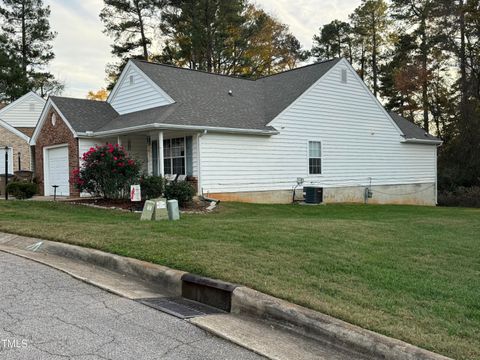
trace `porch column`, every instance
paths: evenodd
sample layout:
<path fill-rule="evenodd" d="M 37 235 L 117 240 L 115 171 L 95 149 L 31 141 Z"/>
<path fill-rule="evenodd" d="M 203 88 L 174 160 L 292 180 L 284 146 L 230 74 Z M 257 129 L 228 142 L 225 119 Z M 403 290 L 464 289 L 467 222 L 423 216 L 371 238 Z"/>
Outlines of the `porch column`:
<path fill-rule="evenodd" d="M 117 136 L 117 143 L 120 147 L 122 145 L 121 138 L 120 136 Z"/>
<path fill-rule="evenodd" d="M 159 162 L 158 167 L 160 174 L 163 177 L 165 175 L 164 170 L 164 155 L 163 136 L 163 131 L 160 131 L 158 135 L 158 144 L 159 148 L 158 159 Z"/>

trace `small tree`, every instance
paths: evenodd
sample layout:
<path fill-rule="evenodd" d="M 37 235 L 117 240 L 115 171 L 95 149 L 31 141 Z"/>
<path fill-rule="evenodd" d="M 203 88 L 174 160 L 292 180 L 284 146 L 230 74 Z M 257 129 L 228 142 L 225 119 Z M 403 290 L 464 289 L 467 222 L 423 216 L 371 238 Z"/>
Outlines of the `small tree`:
<path fill-rule="evenodd" d="M 92 148 L 82 156 L 83 166 L 79 169 L 73 171 L 73 180 L 78 190 L 108 199 L 118 199 L 127 198 L 130 190 L 130 185 L 138 181 L 140 173 L 140 164 L 129 156 L 122 146 L 109 144 Z"/>

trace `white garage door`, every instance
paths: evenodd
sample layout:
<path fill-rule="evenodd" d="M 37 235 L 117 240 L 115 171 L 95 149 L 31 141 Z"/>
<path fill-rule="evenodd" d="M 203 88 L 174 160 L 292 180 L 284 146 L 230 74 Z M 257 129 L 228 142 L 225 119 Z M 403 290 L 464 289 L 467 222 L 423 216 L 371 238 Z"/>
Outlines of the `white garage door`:
<path fill-rule="evenodd" d="M 69 196 L 69 174 L 68 151 L 68 146 L 63 147 L 59 147 L 46 150 L 45 157 L 45 196 L 54 195 L 54 191 L 53 184 L 58 186 L 56 194 L 59 196 Z"/>
<path fill-rule="evenodd" d="M 5 174 L 5 148 L 0 148 L 0 174 Z M 8 161 L 9 163 L 8 168 L 8 172 L 11 174 L 13 174 L 13 151 L 10 147 L 8 150 Z"/>

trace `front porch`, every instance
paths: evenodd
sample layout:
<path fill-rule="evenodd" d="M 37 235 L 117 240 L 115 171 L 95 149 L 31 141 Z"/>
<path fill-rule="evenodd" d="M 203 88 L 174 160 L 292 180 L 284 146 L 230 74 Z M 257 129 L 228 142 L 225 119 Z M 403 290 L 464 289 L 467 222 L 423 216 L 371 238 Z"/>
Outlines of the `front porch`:
<path fill-rule="evenodd" d="M 127 152 L 136 160 L 140 162 L 142 166 L 143 173 L 148 175 L 176 177 L 180 180 L 187 180 L 200 192 L 199 182 L 200 174 L 198 165 L 199 143 L 199 138 L 201 133 L 163 130 L 162 131 L 121 134 L 115 137 L 79 139 L 79 154 L 80 158 L 92 146 L 103 144 L 118 144 L 124 147 Z"/>

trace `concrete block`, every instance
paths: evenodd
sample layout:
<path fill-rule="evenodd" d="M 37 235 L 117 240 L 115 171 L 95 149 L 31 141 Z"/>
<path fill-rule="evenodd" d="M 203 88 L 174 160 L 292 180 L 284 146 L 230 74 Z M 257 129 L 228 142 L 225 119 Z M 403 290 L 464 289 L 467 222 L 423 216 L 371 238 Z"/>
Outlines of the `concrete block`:
<path fill-rule="evenodd" d="M 164 198 L 160 198 L 156 200 L 155 201 L 155 209 L 154 218 L 156 221 L 167 220 L 169 217 L 167 209 L 167 200 Z"/>
<path fill-rule="evenodd" d="M 168 213 L 168 217 L 170 221 L 175 221 L 180 220 L 180 214 L 179 210 L 178 201 L 176 200 L 169 200 L 167 203 Z"/>
<path fill-rule="evenodd" d="M 144 205 L 144 206 L 140 220 L 144 221 L 148 221 L 152 220 L 155 212 L 155 202 L 150 200 L 147 200 Z"/>

